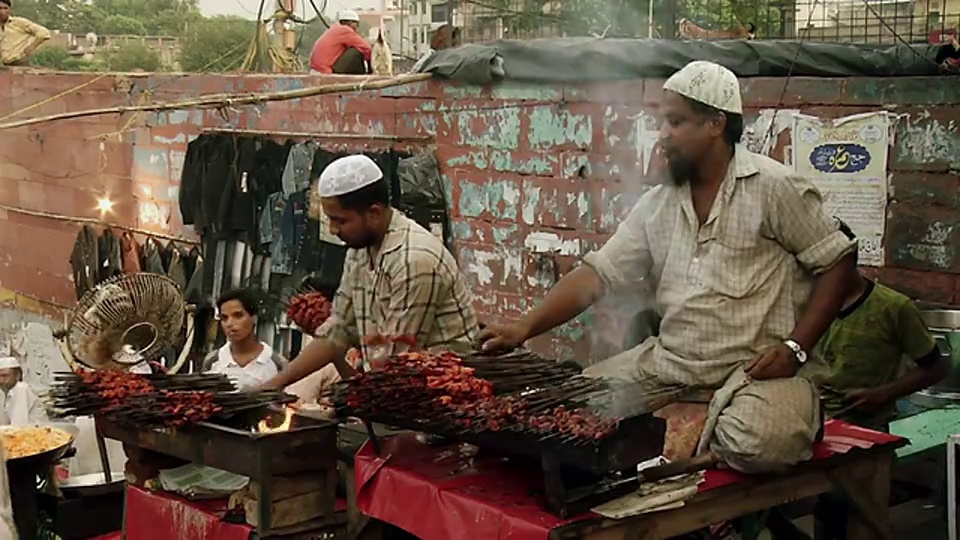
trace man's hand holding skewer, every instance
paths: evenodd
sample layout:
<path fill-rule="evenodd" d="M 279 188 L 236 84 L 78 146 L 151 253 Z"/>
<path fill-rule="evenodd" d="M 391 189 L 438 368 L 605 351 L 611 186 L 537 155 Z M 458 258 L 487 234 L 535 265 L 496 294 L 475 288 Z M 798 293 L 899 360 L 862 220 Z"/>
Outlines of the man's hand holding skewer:
<path fill-rule="evenodd" d="M 526 326 L 517 321 L 512 324 L 506 325 L 491 325 L 487 326 L 480 332 L 478 340 L 478 349 L 482 352 L 496 353 L 503 352 L 508 352 L 521 346 L 528 339 L 529 331 Z"/>

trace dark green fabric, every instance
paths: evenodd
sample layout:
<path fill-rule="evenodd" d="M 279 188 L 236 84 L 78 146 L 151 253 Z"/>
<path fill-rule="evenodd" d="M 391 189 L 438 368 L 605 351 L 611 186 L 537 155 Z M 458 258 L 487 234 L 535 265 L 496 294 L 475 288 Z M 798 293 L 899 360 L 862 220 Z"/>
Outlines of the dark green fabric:
<path fill-rule="evenodd" d="M 898 377 L 904 356 L 917 361 L 933 351 L 935 343 L 913 302 L 903 294 L 875 282 L 863 298 L 847 312 L 841 312 L 819 343 L 820 352 L 830 367 L 830 375 L 820 383 L 824 411 L 831 416 L 845 408 L 844 393 L 857 388 L 874 388 L 891 382 Z M 880 428 L 894 416 L 895 404 L 891 403 L 887 408 L 866 418 L 853 411 L 842 415 L 841 419 L 875 429 Z"/>
<path fill-rule="evenodd" d="M 451 49 L 440 50 L 421 67 L 420 71 L 470 84 L 485 85 L 500 80 L 509 80 L 536 83 L 574 83 L 668 77 L 692 60 L 709 60 L 726 66 L 740 77 L 782 77 L 787 75 L 817 77 L 887 77 L 936 75 L 940 73 L 939 65 L 950 52 L 944 45 L 867 45 L 819 42 L 730 40 L 726 41 L 687 41 L 628 39 L 565 38 L 561 39 L 502 40 L 481 44 L 470 44 Z"/>

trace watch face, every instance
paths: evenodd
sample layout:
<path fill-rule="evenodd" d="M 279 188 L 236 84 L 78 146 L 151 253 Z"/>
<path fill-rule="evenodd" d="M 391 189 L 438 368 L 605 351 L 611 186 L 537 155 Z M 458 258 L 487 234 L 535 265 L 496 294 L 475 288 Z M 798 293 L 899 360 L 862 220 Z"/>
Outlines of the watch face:
<path fill-rule="evenodd" d="M 806 362 L 807 360 L 807 355 L 805 351 L 799 350 L 796 354 L 798 361 L 802 364 Z"/>

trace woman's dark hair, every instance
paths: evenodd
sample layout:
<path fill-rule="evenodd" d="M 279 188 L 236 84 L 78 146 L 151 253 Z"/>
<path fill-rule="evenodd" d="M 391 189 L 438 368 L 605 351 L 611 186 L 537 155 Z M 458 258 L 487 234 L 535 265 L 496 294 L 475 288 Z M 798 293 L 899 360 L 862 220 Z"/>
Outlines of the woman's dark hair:
<path fill-rule="evenodd" d="M 254 316 L 259 314 L 257 295 L 249 289 L 242 288 L 225 291 L 217 300 L 216 305 L 219 311 L 225 303 L 232 301 L 238 301 L 249 315 Z"/>
<path fill-rule="evenodd" d="M 337 197 L 337 201 L 342 208 L 346 210 L 350 210 L 359 212 L 364 211 L 377 204 L 385 206 L 389 206 L 390 202 L 390 185 L 384 177 L 376 182 L 352 192 L 341 195 Z"/>
<path fill-rule="evenodd" d="M 708 119 L 720 116 L 725 116 L 726 120 L 723 136 L 724 141 L 732 148 L 741 141 L 744 131 L 743 116 L 739 114 L 723 111 L 695 100 L 688 98 L 686 98 L 694 112 L 703 118 Z"/>

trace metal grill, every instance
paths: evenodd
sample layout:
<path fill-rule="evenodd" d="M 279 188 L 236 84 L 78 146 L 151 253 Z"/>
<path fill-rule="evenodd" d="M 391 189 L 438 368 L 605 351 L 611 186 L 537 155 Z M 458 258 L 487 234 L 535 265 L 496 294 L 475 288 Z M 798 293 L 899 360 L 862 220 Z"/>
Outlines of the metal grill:
<path fill-rule="evenodd" d="M 428 24 L 434 27 L 447 21 L 462 28 L 463 42 L 479 42 L 497 39 L 528 39 L 544 37 L 575 37 L 579 36 L 678 39 L 785 39 L 880 44 L 941 42 L 948 36 L 955 36 L 960 25 L 960 0 L 623 0 L 606 2 L 602 0 L 423 0 L 403 3 L 403 13 L 417 4 L 417 10 L 431 13 Z M 416 17 L 411 15 L 409 26 L 412 30 Z"/>

